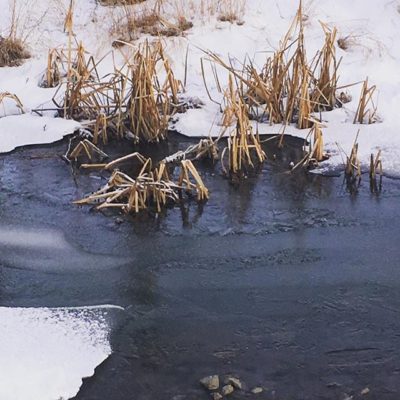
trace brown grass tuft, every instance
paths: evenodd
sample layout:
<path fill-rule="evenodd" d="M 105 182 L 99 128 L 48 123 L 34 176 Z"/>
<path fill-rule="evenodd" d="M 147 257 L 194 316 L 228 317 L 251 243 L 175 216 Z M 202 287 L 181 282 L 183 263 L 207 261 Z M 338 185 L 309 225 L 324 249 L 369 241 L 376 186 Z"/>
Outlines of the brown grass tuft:
<path fill-rule="evenodd" d="M 26 49 L 22 41 L 16 38 L 8 37 L 6 38 L 0 37 L 0 67 L 4 67 L 6 66 L 11 67 L 18 66 L 22 64 L 23 60 L 30 58 L 30 53 Z"/>

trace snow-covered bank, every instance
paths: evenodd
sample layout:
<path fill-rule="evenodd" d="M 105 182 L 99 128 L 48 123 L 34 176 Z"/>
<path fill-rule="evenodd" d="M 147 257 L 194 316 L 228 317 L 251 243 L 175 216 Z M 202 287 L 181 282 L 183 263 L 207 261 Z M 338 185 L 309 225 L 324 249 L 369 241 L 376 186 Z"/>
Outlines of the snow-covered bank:
<path fill-rule="evenodd" d="M 58 118 L 36 116 L 32 114 L 24 114 L 22 115 L 14 115 L 0 118 L 0 153 L 11 151 L 18 147 L 26 145 L 52 143 L 61 139 L 66 135 L 71 134 L 81 126 L 77 121 Z"/>
<path fill-rule="evenodd" d="M 369 162 L 370 155 L 381 149 L 385 173 L 400 176 L 400 143 L 398 110 L 400 106 L 400 44 L 397 38 L 400 27 L 400 15 L 397 1 L 353 1 L 337 0 L 333 6 L 331 0 L 305 2 L 307 55 L 311 58 L 323 42 L 323 35 L 319 20 L 339 30 L 339 38 L 348 38 L 349 48 L 345 51 L 337 47 L 337 56 L 343 58 L 339 71 L 339 86 L 345 86 L 369 78 L 370 84 L 377 85 L 379 94 L 378 113 L 382 123 L 370 125 L 354 125 L 353 121 L 361 89 L 361 85 L 345 88 L 353 100 L 342 108 L 323 115 L 325 149 L 331 154 L 331 158 L 321 165 L 322 169 L 338 167 L 343 161 L 343 154 L 339 152 L 339 147 L 349 154 L 359 129 L 359 157 L 365 167 Z M 205 55 L 197 47 L 211 50 L 226 60 L 232 59 L 238 65 L 248 56 L 260 67 L 273 50 L 277 49 L 280 41 L 290 25 L 296 11 L 294 2 L 287 0 L 274 3 L 260 0 L 248 0 L 243 26 L 231 25 L 217 22 L 207 28 L 201 26 L 196 28 L 189 34 L 188 41 L 192 44 L 189 71 L 188 93 L 200 97 L 206 105 L 203 109 L 194 109 L 179 117 L 173 126 L 180 132 L 190 136 L 218 135 L 221 129 L 219 125 L 221 120 L 220 107 L 209 99 L 203 88 L 199 59 Z M 211 68 L 207 68 L 206 80 L 212 99 L 221 104 L 222 96 L 217 89 Z M 271 126 L 261 123 L 258 127 L 260 133 L 279 133 L 282 126 Z M 306 137 L 309 132 L 299 130 L 293 126 L 288 126 L 285 132 L 293 136 Z M 227 72 L 218 68 L 219 82 L 227 82 Z"/>
<path fill-rule="evenodd" d="M 370 153 L 382 149 L 384 172 L 400 176 L 400 143 L 398 115 L 400 104 L 400 43 L 397 38 L 400 27 L 399 0 L 352 1 L 336 0 L 333 5 L 331 0 L 311 1 L 304 1 L 307 54 L 311 58 L 323 43 L 324 35 L 319 21 L 338 28 L 338 37 L 347 40 L 347 50 L 337 49 L 338 58 L 343 57 L 339 72 L 339 84 L 343 86 L 364 80 L 368 75 L 370 84 L 377 86 L 379 93 L 378 113 L 383 123 L 359 126 L 352 123 L 361 88 L 356 85 L 347 89 L 353 100 L 342 109 L 324 115 L 324 137 L 326 148 L 332 155 L 326 166 L 338 166 L 342 161 L 336 142 L 348 153 L 359 128 L 359 156 L 364 163 L 368 163 Z M 189 47 L 186 96 L 199 98 L 204 104 L 203 109 L 193 109 L 182 115 L 170 125 L 187 136 L 219 135 L 220 129 L 219 124 L 221 120 L 220 107 L 209 99 L 204 85 L 200 60 L 206 56 L 202 49 L 212 51 L 227 61 L 231 59 L 239 67 L 246 57 L 250 57 L 260 69 L 270 53 L 278 48 L 279 42 L 287 30 L 296 13 L 297 3 L 290 0 L 275 2 L 264 0 L 246 0 L 245 13 L 239 17 L 245 23 L 241 25 L 218 21 L 218 11 L 209 11 L 209 15 L 199 14 L 201 0 L 190 0 L 190 6 L 184 8 L 184 15 L 193 21 L 194 26 L 181 37 L 162 38 L 177 78 L 184 79 L 186 51 Z M 9 91 L 17 94 L 28 111 L 51 100 L 54 90 L 38 88 L 38 83 L 46 65 L 47 48 L 65 45 L 66 41 L 62 23 L 68 1 L 52 0 L 48 2 L 38 1 L 30 19 L 44 17 L 32 32 L 30 42 L 35 57 L 19 68 L 0 68 L 0 91 Z M 84 2 L 77 2 L 74 17 L 74 30 L 77 40 L 82 40 L 86 48 L 98 58 L 111 50 L 111 42 L 118 37 L 111 33 L 115 18 L 114 8 L 100 6 L 95 0 L 89 0 Z M 210 65 L 205 61 L 205 69 L 207 86 L 213 100 L 221 103 L 222 95 L 218 90 Z M 165 0 L 163 9 L 166 18 L 177 14 L 176 0 Z M 102 73 L 112 69 L 113 60 L 110 55 L 102 64 Z M 218 67 L 219 82 L 224 86 L 227 82 L 227 73 Z M 303 138 L 306 133 L 289 126 L 286 132 Z M 280 128 L 262 125 L 259 132 L 278 132 Z M 139 9 L 155 1 L 148 0 L 135 6 Z M 7 13 L 2 13 L 0 20 L 6 27 Z M 29 126 L 22 116 L 21 125 Z M 0 127 L 0 134 L 6 125 L 4 121 Z M 4 145 L 4 139 L 0 139 L 0 150 Z M 38 141 L 46 138 L 38 136 Z"/>
<path fill-rule="evenodd" d="M 82 378 L 92 376 L 95 368 L 111 354 L 111 349 L 109 341 L 110 327 L 107 314 L 113 306 L 47 309 L 45 308 L 0 308 L 0 400 L 54 400 L 71 398 L 77 394 L 82 383 Z"/>

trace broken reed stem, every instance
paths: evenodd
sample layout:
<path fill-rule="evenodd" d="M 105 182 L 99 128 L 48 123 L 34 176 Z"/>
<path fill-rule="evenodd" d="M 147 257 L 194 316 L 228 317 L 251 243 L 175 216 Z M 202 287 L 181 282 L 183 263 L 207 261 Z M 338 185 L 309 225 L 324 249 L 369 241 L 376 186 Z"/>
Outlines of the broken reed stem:
<path fill-rule="evenodd" d="M 127 213 L 136 213 L 154 206 L 158 213 L 169 203 L 179 203 L 183 198 L 183 192 L 190 194 L 195 192 L 198 202 L 209 200 L 209 192 L 193 163 L 189 160 L 182 160 L 179 164 L 180 171 L 177 184 L 170 179 L 167 168 L 167 163 L 162 160 L 153 171 L 151 158 L 144 158 L 140 153 L 133 153 L 106 164 L 94 164 L 108 170 L 114 170 L 107 184 L 98 191 L 81 200 L 75 202 L 75 204 L 82 205 L 98 204 L 96 209 L 114 208 L 118 208 Z M 142 165 L 140 172 L 135 179 L 122 172 L 117 170 L 113 169 L 124 162 L 132 160 L 137 159 Z M 72 155 L 78 156 L 80 152 L 85 151 L 90 159 L 90 154 L 87 144 L 84 140 Z"/>
<path fill-rule="evenodd" d="M 361 165 L 360 161 L 358 157 L 358 138 L 360 131 L 358 131 L 353 146 L 351 150 L 350 156 L 347 156 L 347 158 L 345 172 L 346 177 L 349 179 L 355 180 L 357 177 L 359 181 L 360 179 L 361 181 Z"/>
<path fill-rule="evenodd" d="M 358 123 L 361 124 L 374 124 L 377 120 L 377 107 L 374 103 L 373 96 L 376 90 L 376 85 L 369 87 L 368 84 L 368 77 L 363 83 L 359 102 L 357 110 L 355 116 L 354 120 L 354 124 Z"/>
<path fill-rule="evenodd" d="M 375 180 L 378 173 L 381 177 L 383 174 L 383 169 L 381 157 L 381 150 L 379 150 L 375 157 L 374 154 L 371 154 L 370 163 L 370 169 L 369 173 L 370 179 L 371 179 Z"/>

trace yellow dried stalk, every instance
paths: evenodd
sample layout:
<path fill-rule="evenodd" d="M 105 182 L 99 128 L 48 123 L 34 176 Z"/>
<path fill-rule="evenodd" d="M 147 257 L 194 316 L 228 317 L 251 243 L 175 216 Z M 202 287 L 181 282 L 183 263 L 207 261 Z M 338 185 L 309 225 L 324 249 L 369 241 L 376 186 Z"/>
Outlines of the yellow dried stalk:
<path fill-rule="evenodd" d="M 204 184 L 202 179 L 200 175 L 190 160 L 182 160 L 180 164 L 181 172 L 178 181 L 178 185 L 183 188 L 187 191 L 191 192 L 194 188 L 197 193 L 197 201 L 203 201 L 209 199 L 209 192 Z M 192 183 L 191 177 L 194 181 Z"/>
<path fill-rule="evenodd" d="M 103 144 L 107 144 L 108 140 L 107 129 L 108 122 L 107 124 L 107 117 L 104 113 L 100 113 L 97 117 L 95 122 L 93 138 L 93 143 L 96 144 L 98 143 L 99 137 L 101 137 Z"/>
<path fill-rule="evenodd" d="M 375 157 L 374 154 L 371 154 L 370 165 L 370 169 L 369 174 L 371 179 L 375 179 L 378 173 L 381 177 L 383 174 L 383 169 L 381 157 L 381 151 L 380 149 Z"/>
<path fill-rule="evenodd" d="M 108 170 L 112 170 L 113 169 L 118 165 L 129 160 L 135 159 L 139 161 L 142 165 L 142 169 L 139 175 L 145 171 L 148 168 L 151 172 L 151 168 L 152 162 L 150 158 L 146 158 L 138 152 L 135 152 L 128 155 L 119 158 L 110 162 L 104 166 L 104 169 Z"/>
<path fill-rule="evenodd" d="M 45 74 L 45 80 L 42 84 L 46 87 L 51 88 L 58 86 L 61 80 L 60 66 L 61 62 L 61 58 L 59 53 L 57 49 L 50 49 L 48 53 L 47 66 Z"/>
<path fill-rule="evenodd" d="M 156 66 L 159 60 L 162 59 L 162 46 L 160 42 L 152 47 L 147 41 L 135 55 L 131 65 L 129 74 L 131 83 L 131 89 L 128 107 L 128 112 L 131 128 L 135 136 L 148 142 L 156 142 L 166 138 L 171 108 L 170 97 L 165 87 L 162 89 L 159 84 L 156 72 Z M 167 79 L 172 82 L 169 87 L 172 91 L 172 96 L 176 96 L 176 87 L 169 69 Z"/>
<path fill-rule="evenodd" d="M 217 142 L 213 140 L 210 138 L 206 139 L 201 139 L 197 145 L 195 158 L 196 160 L 201 159 L 208 159 L 214 161 L 218 160 L 219 156 L 219 151 L 218 147 Z"/>
<path fill-rule="evenodd" d="M 303 66 L 304 70 L 303 69 L 302 75 L 303 81 L 301 85 L 299 102 L 298 107 L 298 121 L 297 125 L 299 129 L 307 129 L 311 127 L 313 123 L 311 119 L 312 107 L 309 90 L 309 77 L 306 66 Z"/>
<path fill-rule="evenodd" d="M 242 97 L 238 92 L 238 90 L 233 90 L 233 78 L 230 76 L 230 90 L 226 92 L 226 96 L 229 96 L 228 102 L 236 120 L 236 129 L 231 132 L 228 141 L 228 147 L 224 150 L 221 158 L 223 163 L 224 155 L 228 149 L 229 155 L 229 171 L 231 175 L 236 175 L 242 173 L 245 168 L 254 167 L 252 154 L 254 151 L 259 162 L 262 162 L 267 158 L 261 146 L 258 136 L 254 135 L 251 124 L 249 119 L 247 107 Z M 227 172 L 227 171 L 223 164 L 223 169 Z"/>
<path fill-rule="evenodd" d="M 0 106 L 4 103 L 5 99 L 8 99 L 13 101 L 16 105 L 19 110 L 20 110 L 21 114 L 24 114 L 23 104 L 22 103 L 18 97 L 18 96 L 9 92 L 0 92 Z"/>
<path fill-rule="evenodd" d="M 355 141 L 351 150 L 350 156 L 347 156 L 345 172 L 346 177 L 352 179 L 357 179 L 355 178 L 361 179 L 361 165 L 360 161 L 358 157 L 358 141 L 357 143 L 359 133 L 358 131 Z"/>
<path fill-rule="evenodd" d="M 114 208 L 118 208 L 127 213 L 131 212 L 136 213 L 154 206 L 159 213 L 169 202 L 178 203 L 182 197 L 182 190 L 191 191 L 196 191 L 198 201 L 203 201 L 208 199 L 209 193 L 196 169 L 190 160 L 183 160 L 180 165 L 181 171 L 178 184 L 171 181 L 167 170 L 167 166 L 166 162 L 161 162 L 153 171 L 151 159 L 147 159 L 138 153 L 134 153 L 107 164 L 104 168 L 109 169 L 116 167 L 120 163 L 132 158 L 137 158 L 143 165 L 138 175 L 135 179 L 120 171 L 114 170 L 107 184 L 98 191 L 81 200 L 76 201 L 75 204 L 82 205 L 97 205 L 96 209 Z"/>
<path fill-rule="evenodd" d="M 336 56 L 336 48 L 335 46 L 337 34 L 337 28 L 330 29 L 326 24 L 321 23 L 323 29 L 325 34 L 325 43 L 319 55 L 316 65 L 320 69 L 318 78 L 316 82 L 314 94 L 314 102 L 317 107 L 317 110 L 321 109 L 333 109 L 336 105 L 337 101 L 336 92 L 338 84 L 338 70 L 341 60 L 337 63 Z"/>
<path fill-rule="evenodd" d="M 355 116 L 354 120 L 354 124 L 358 123 L 361 124 L 371 124 L 377 122 L 377 107 L 374 103 L 373 96 L 376 90 L 376 85 L 369 87 L 368 84 L 368 77 L 363 83 L 359 102 L 357 110 Z"/>
<path fill-rule="evenodd" d="M 314 112 L 331 109 L 336 106 L 336 94 L 338 79 L 338 70 L 340 62 L 336 61 L 335 42 L 337 34 L 337 29 L 329 29 L 326 25 L 322 24 L 325 35 L 325 41 L 323 47 L 310 62 L 307 61 L 304 34 L 304 16 L 301 1 L 296 16 L 280 45 L 279 49 L 269 58 L 260 72 L 250 60 L 246 60 L 245 65 L 242 72 L 234 69 L 231 64 L 227 64 L 218 55 L 206 51 L 210 61 L 221 66 L 226 69 L 247 88 L 243 92 L 250 111 L 264 109 L 260 117 L 268 119 L 271 124 L 279 123 L 288 124 L 296 122 L 299 128 L 312 128 L 311 116 Z M 230 103 L 226 103 L 222 125 L 229 126 L 234 120 L 234 113 Z"/>
<path fill-rule="evenodd" d="M 313 120 L 314 125 L 309 134 L 312 139 L 309 141 L 313 143 L 311 144 L 310 142 L 309 161 L 317 163 L 322 162 L 328 158 L 324 152 L 324 146 L 322 128 L 321 124 Z"/>
<path fill-rule="evenodd" d="M 200 139 L 199 144 L 189 146 L 187 149 L 175 153 L 166 157 L 162 162 L 169 163 L 174 163 L 179 162 L 182 160 L 190 159 L 193 160 L 208 159 L 216 162 L 219 158 L 219 151 L 218 144 L 219 138 L 214 141 L 211 137 L 207 139 Z"/>
<path fill-rule="evenodd" d="M 79 142 L 68 156 L 69 160 L 75 160 L 84 153 L 90 161 L 91 160 L 92 160 L 95 154 L 96 154 L 104 158 L 108 157 L 106 153 L 105 153 L 91 142 L 89 140 L 85 139 L 84 140 Z"/>

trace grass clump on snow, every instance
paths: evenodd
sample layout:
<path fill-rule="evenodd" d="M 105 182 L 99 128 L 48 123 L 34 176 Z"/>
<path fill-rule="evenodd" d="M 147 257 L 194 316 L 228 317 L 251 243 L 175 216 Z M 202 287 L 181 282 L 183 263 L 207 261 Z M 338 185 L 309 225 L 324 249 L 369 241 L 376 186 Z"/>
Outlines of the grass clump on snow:
<path fill-rule="evenodd" d="M 30 53 L 26 49 L 22 41 L 16 38 L 12 38 L 11 36 L 5 38 L 0 36 L 0 67 L 9 67 L 18 66 L 22 64 L 23 60 L 30 58 Z"/>

